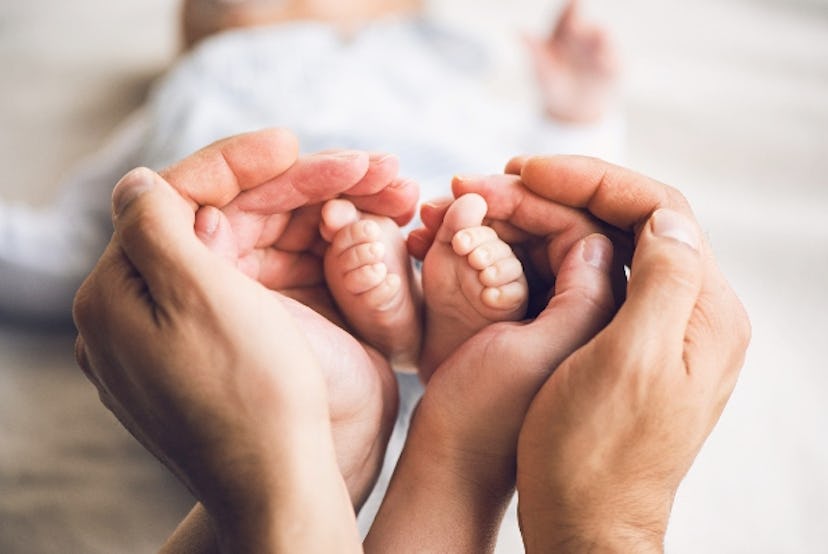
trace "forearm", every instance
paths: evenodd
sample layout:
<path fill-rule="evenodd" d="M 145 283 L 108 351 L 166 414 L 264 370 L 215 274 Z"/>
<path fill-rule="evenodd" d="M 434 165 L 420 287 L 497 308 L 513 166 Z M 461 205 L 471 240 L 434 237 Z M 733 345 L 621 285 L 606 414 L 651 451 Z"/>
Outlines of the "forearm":
<path fill-rule="evenodd" d="M 206 507 L 212 518 L 221 552 L 249 552 L 359 552 L 361 548 L 353 510 L 348 492 L 337 466 L 329 425 L 325 422 L 316 427 L 309 425 L 297 425 L 291 438 L 281 437 L 285 445 L 292 445 L 275 466 L 276 470 L 254 484 L 253 488 L 247 489 L 244 496 L 235 498 L 225 505 L 214 502 L 207 503 Z"/>
<path fill-rule="evenodd" d="M 493 551 L 501 521 L 513 493 L 512 479 L 513 467 L 506 470 L 507 478 L 503 476 L 501 464 L 468 463 L 437 454 L 429 448 L 420 448 L 429 437 L 425 436 L 418 440 L 415 424 L 397 466 L 385 497 L 372 527 L 363 545 L 366 552 L 461 552 L 477 553 Z"/>
<path fill-rule="evenodd" d="M 360 547 L 350 500 L 335 463 L 328 463 L 325 454 L 327 440 L 311 440 L 304 447 L 296 446 L 292 452 L 303 455 L 290 456 L 292 460 L 283 464 L 276 484 L 268 483 L 268 478 L 255 479 L 259 494 L 243 492 L 227 505 L 214 498 L 211 502 L 215 515 L 211 515 L 201 503 L 197 504 L 180 524 L 161 549 L 161 554 L 217 554 L 221 552 L 276 552 L 291 551 L 314 552 L 359 552 Z M 320 436 L 317 432 L 307 429 L 308 436 Z"/>
<path fill-rule="evenodd" d="M 589 494 L 582 494 L 580 505 L 568 506 L 557 498 L 534 494 L 548 489 L 537 487 L 528 491 L 522 482 L 519 488 L 527 493 L 521 495 L 518 510 L 521 530 L 527 553 L 541 552 L 582 553 L 612 553 L 619 552 L 662 553 L 667 522 L 670 512 L 671 500 L 656 501 L 656 495 L 636 494 L 626 500 L 616 499 L 596 505 L 589 502 Z M 644 505 L 649 506 L 653 510 L 641 510 Z"/>
<path fill-rule="evenodd" d="M 649 531 L 645 529 L 623 528 L 591 529 L 592 530 L 557 528 L 553 526 L 539 527 L 546 533 L 534 533 L 527 530 L 527 524 L 521 523 L 526 553 L 530 554 L 535 553 L 555 552 L 565 554 L 604 554 L 633 552 L 644 554 L 658 554 L 663 553 L 663 535 Z"/>

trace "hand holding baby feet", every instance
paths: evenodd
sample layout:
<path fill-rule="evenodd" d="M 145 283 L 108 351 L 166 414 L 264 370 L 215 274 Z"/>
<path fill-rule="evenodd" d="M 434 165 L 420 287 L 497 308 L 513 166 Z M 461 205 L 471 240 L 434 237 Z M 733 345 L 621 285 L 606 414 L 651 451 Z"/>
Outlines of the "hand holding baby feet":
<path fill-rule="evenodd" d="M 491 323 L 501 321 L 517 321 L 525 316 L 528 298 L 528 288 L 521 264 L 509 246 L 499 238 L 493 229 L 482 224 L 487 211 L 487 204 L 480 195 L 470 194 L 458 198 L 448 209 L 432 245 L 424 259 L 422 276 L 426 310 L 425 321 L 425 336 L 420 369 L 422 378 L 427 381 L 434 369 L 467 339 Z"/>
<path fill-rule="evenodd" d="M 349 200 L 335 199 L 323 205 L 320 229 L 323 238 L 330 243 L 324 255 L 325 276 L 330 290 L 343 316 L 361 338 L 387 356 L 395 368 L 412 370 L 416 364 L 421 342 L 420 305 L 419 288 L 413 277 L 411 263 L 399 227 L 389 218 L 360 212 Z"/>
<path fill-rule="evenodd" d="M 525 36 L 533 60 L 546 114 L 559 121 L 577 123 L 590 123 L 598 121 L 606 114 L 616 93 L 619 70 L 619 63 L 616 52 L 604 28 L 583 20 L 580 13 L 578 0 L 569 0 L 548 37 Z"/>
<path fill-rule="evenodd" d="M 393 156 L 354 151 L 332 151 L 300 157 L 295 138 L 285 130 L 265 130 L 220 140 L 165 170 L 162 175 L 192 207 L 195 233 L 210 251 L 277 295 L 308 339 L 326 379 L 331 423 L 339 464 L 355 506 L 359 507 L 367 496 L 382 465 L 385 447 L 395 420 L 397 405 L 396 384 L 385 357 L 361 344 L 342 325 L 324 278 L 323 257 L 326 245 L 319 233 L 322 202 L 345 194 L 359 209 L 370 209 L 402 223 L 411 218 L 418 194 L 416 184 L 398 178 L 398 160 Z"/>

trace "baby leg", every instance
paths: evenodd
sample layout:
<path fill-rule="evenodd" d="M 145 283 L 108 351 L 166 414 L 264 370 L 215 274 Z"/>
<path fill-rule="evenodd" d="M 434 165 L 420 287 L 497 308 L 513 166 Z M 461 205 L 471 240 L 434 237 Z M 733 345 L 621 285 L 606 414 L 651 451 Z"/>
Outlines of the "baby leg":
<path fill-rule="evenodd" d="M 520 263 L 508 245 L 500 239 L 492 228 L 482 225 L 487 209 L 486 201 L 475 193 L 458 198 L 449 208 L 432 245 L 425 258 L 423 268 L 423 286 L 426 308 L 425 331 L 421 364 L 421 374 L 426 381 L 436 367 L 466 340 L 488 324 L 501 321 L 515 321 L 524 317 L 528 299 L 528 286 Z"/>
<path fill-rule="evenodd" d="M 388 357 L 397 369 L 412 369 L 419 355 L 421 332 L 419 289 L 413 277 L 410 260 L 399 228 L 391 219 L 359 212 L 351 202 L 338 198 L 323 205 L 321 231 L 323 238 L 330 243 L 325 253 L 324 261 L 327 283 L 335 301 L 345 319 L 360 338 Z"/>

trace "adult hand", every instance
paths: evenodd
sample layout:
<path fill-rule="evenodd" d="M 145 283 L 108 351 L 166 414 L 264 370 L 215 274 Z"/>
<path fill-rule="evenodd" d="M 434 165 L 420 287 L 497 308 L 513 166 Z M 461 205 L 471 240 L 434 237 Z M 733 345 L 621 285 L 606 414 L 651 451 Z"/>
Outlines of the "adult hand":
<path fill-rule="evenodd" d="M 97 388 L 103 402 L 132 434 L 162 461 L 188 486 L 212 515 L 223 549 L 234 552 L 297 548 L 313 551 L 358 550 L 351 502 L 337 467 L 331 434 L 324 376 L 301 330 L 276 296 L 212 254 L 194 235 L 194 211 L 163 179 L 148 170 L 136 170 L 125 176 L 113 194 L 115 235 L 100 261 L 77 294 L 74 316 L 80 333 L 75 351 L 80 365 Z"/>
<path fill-rule="evenodd" d="M 281 286 L 295 297 L 303 294 L 309 302 L 326 296 L 320 261 L 314 259 L 318 222 L 311 205 L 344 193 L 357 205 L 404 221 L 412 213 L 417 194 L 416 185 L 395 180 L 397 159 L 352 152 L 331 152 L 298 159 L 295 137 L 285 131 L 269 130 L 226 139 L 204 149 L 163 172 L 187 203 L 191 212 L 183 216 L 210 248 L 237 267 L 255 268 L 253 275 L 271 286 Z M 307 307 L 281 296 L 282 305 L 301 321 L 301 328 L 315 337 L 312 347 L 316 347 L 329 391 L 328 399 L 339 463 L 355 505 L 359 506 L 366 497 L 381 466 L 385 444 L 393 424 L 396 407 L 396 388 L 390 371 L 377 354 L 366 350 L 349 335 Z M 99 335 L 99 342 L 109 341 L 110 328 L 98 326 L 87 331 Z M 78 318 L 84 317 L 84 297 L 96 302 L 91 293 L 79 294 Z M 205 519 L 206 515 L 199 509 L 185 525 Z M 204 324 L 191 313 L 194 331 Z M 86 348 L 79 341 L 79 360 Z M 279 281 L 268 281 L 268 276 L 283 276 Z M 238 262 L 245 257 L 257 263 Z M 235 222 L 238 232 L 233 231 L 231 222 Z M 98 269 L 98 280 L 105 279 Z"/>
<path fill-rule="evenodd" d="M 406 445 L 381 508 L 365 544 L 367 550 L 404 552 L 414 550 L 476 552 L 492 551 L 500 521 L 514 490 L 517 440 L 523 420 L 534 395 L 560 362 L 591 338 L 611 319 L 616 307 L 612 291 L 612 245 L 608 239 L 595 232 L 601 228 L 581 212 L 563 209 L 558 217 L 544 219 L 544 234 L 502 228 L 500 235 L 530 254 L 527 264 L 538 263 L 535 273 L 549 278 L 541 289 L 536 290 L 544 309 L 533 321 L 491 324 L 467 341 L 432 374 L 421 376 L 428 380 L 424 395 L 414 417 Z M 457 230 L 445 215 L 446 201 L 423 206 L 424 227 L 410 235 L 409 245 L 415 253 L 423 255 L 441 224 L 450 226 L 444 234 L 451 237 Z M 567 250 L 547 247 L 551 240 L 555 245 L 568 238 L 576 240 Z M 517 179 L 509 178 L 515 193 L 519 192 Z M 554 295 L 549 299 L 554 276 Z M 510 186 L 498 177 L 501 186 Z"/>
<path fill-rule="evenodd" d="M 339 195 L 347 198 L 361 209 L 389 217 L 402 224 L 411 218 L 419 194 L 415 183 L 397 178 L 398 160 L 393 156 L 352 151 L 329 151 L 298 158 L 295 137 L 278 128 L 225 139 L 207 147 L 162 172 L 164 177 L 196 210 L 195 229 L 201 240 L 235 267 L 267 287 L 299 302 L 284 301 L 285 305 L 301 325 L 323 369 L 330 392 L 329 407 L 341 469 L 356 507 L 364 502 L 381 467 L 386 444 L 395 419 L 397 405 L 396 384 L 387 361 L 373 349 L 364 347 L 344 329 L 345 325 L 334 306 L 324 276 L 322 256 L 326 245 L 319 234 L 321 204 Z"/>
<path fill-rule="evenodd" d="M 519 174 L 526 191 L 503 212 L 489 215 L 526 229 L 562 207 L 585 210 L 636 240 L 626 301 L 610 325 L 560 365 L 534 399 L 521 431 L 518 455 L 519 515 L 528 551 L 607 549 L 660 551 L 676 489 L 715 424 L 735 384 L 749 340 L 750 328 L 744 309 L 717 266 L 710 247 L 701 234 L 685 199 L 674 189 L 633 172 L 594 159 L 575 157 L 545 157 L 512 160 L 506 171 Z M 498 192 L 488 181 L 457 182 L 457 193 L 478 192 L 492 203 Z"/>

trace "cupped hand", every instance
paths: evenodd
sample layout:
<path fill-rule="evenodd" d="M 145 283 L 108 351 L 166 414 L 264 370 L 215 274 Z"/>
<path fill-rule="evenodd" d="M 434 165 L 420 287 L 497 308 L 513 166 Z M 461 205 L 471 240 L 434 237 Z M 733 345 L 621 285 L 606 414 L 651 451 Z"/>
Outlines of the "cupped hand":
<path fill-rule="evenodd" d="M 521 432 L 518 454 L 519 513 L 528 551 L 544 551 L 568 546 L 574 552 L 589 545 L 624 550 L 660 550 L 675 491 L 715 424 L 735 384 L 749 340 L 750 326 L 743 307 L 720 271 L 684 197 L 674 189 L 626 169 L 589 158 L 559 156 L 512 160 L 506 170 L 520 176 L 526 192 L 503 218 L 513 223 L 534 220 L 564 208 L 584 210 L 627 235 L 635 245 L 626 300 L 611 323 L 586 345 L 564 361 L 550 377 L 532 402 Z M 498 192 L 480 183 L 460 183 L 458 191 L 494 195 Z"/>
<path fill-rule="evenodd" d="M 413 544 L 432 551 L 491 551 L 499 523 L 514 490 L 517 442 L 521 426 L 533 397 L 556 367 L 574 351 L 585 344 L 609 321 L 617 308 L 612 289 L 614 260 L 612 243 L 598 232 L 602 228 L 580 211 L 563 209 L 553 216 L 532 220 L 525 230 L 513 225 L 498 225 L 499 236 L 524 253 L 524 266 L 538 277 L 533 293 L 542 309 L 533 319 L 522 322 L 502 322 L 489 325 L 465 342 L 431 374 L 420 375 L 426 383 L 425 393 L 414 416 L 406 445 L 382 506 L 365 544 L 367 551 L 407 551 Z M 424 226 L 409 235 L 409 246 L 415 257 L 424 255 L 439 230 L 449 201 L 439 201 L 424 205 L 422 215 Z M 517 178 L 496 176 L 480 178 L 500 194 L 489 198 L 490 213 L 498 214 L 511 206 L 510 201 L 524 191 Z"/>
<path fill-rule="evenodd" d="M 195 231 L 204 243 L 229 263 L 277 294 L 303 331 L 323 369 L 329 389 L 329 406 L 340 465 L 356 507 L 365 500 L 381 467 L 386 444 L 395 418 L 397 403 L 396 384 L 387 361 L 373 349 L 365 347 L 350 335 L 333 303 L 324 276 L 322 257 L 326 246 L 319 234 L 321 204 L 339 195 L 347 198 L 360 208 L 393 218 L 401 224 L 411 219 L 419 192 L 415 183 L 398 178 L 398 160 L 395 156 L 354 151 L 329 151 L 298 158 L 295 138 L 283 130 L 269 130 L 218 141 L 162 172 L 165 179 L 188 200 L 195 211 Z"/>
<path fill-rule="evenodd" d="M 358 545 L 350 499 L 336 463 L 324 376 L 301 329 L 276 296 L 212 254 L 193 233 L 194 211 L 162 178 L 147 169 L 138 169 L 125 176 L 113 194 L 115 234 L 103 256 L 77 294 L 74 313 L 79 332 L 76 353 L 79 364 L 98 389 L 102 401 L 144 446 L 166 464 L 210 511 L 220 543 L 226 551 L 264 551 L 300 547 L 305 551 L 356 550 Z M 316 531 L 296 537 L 297 524 Z"/>

